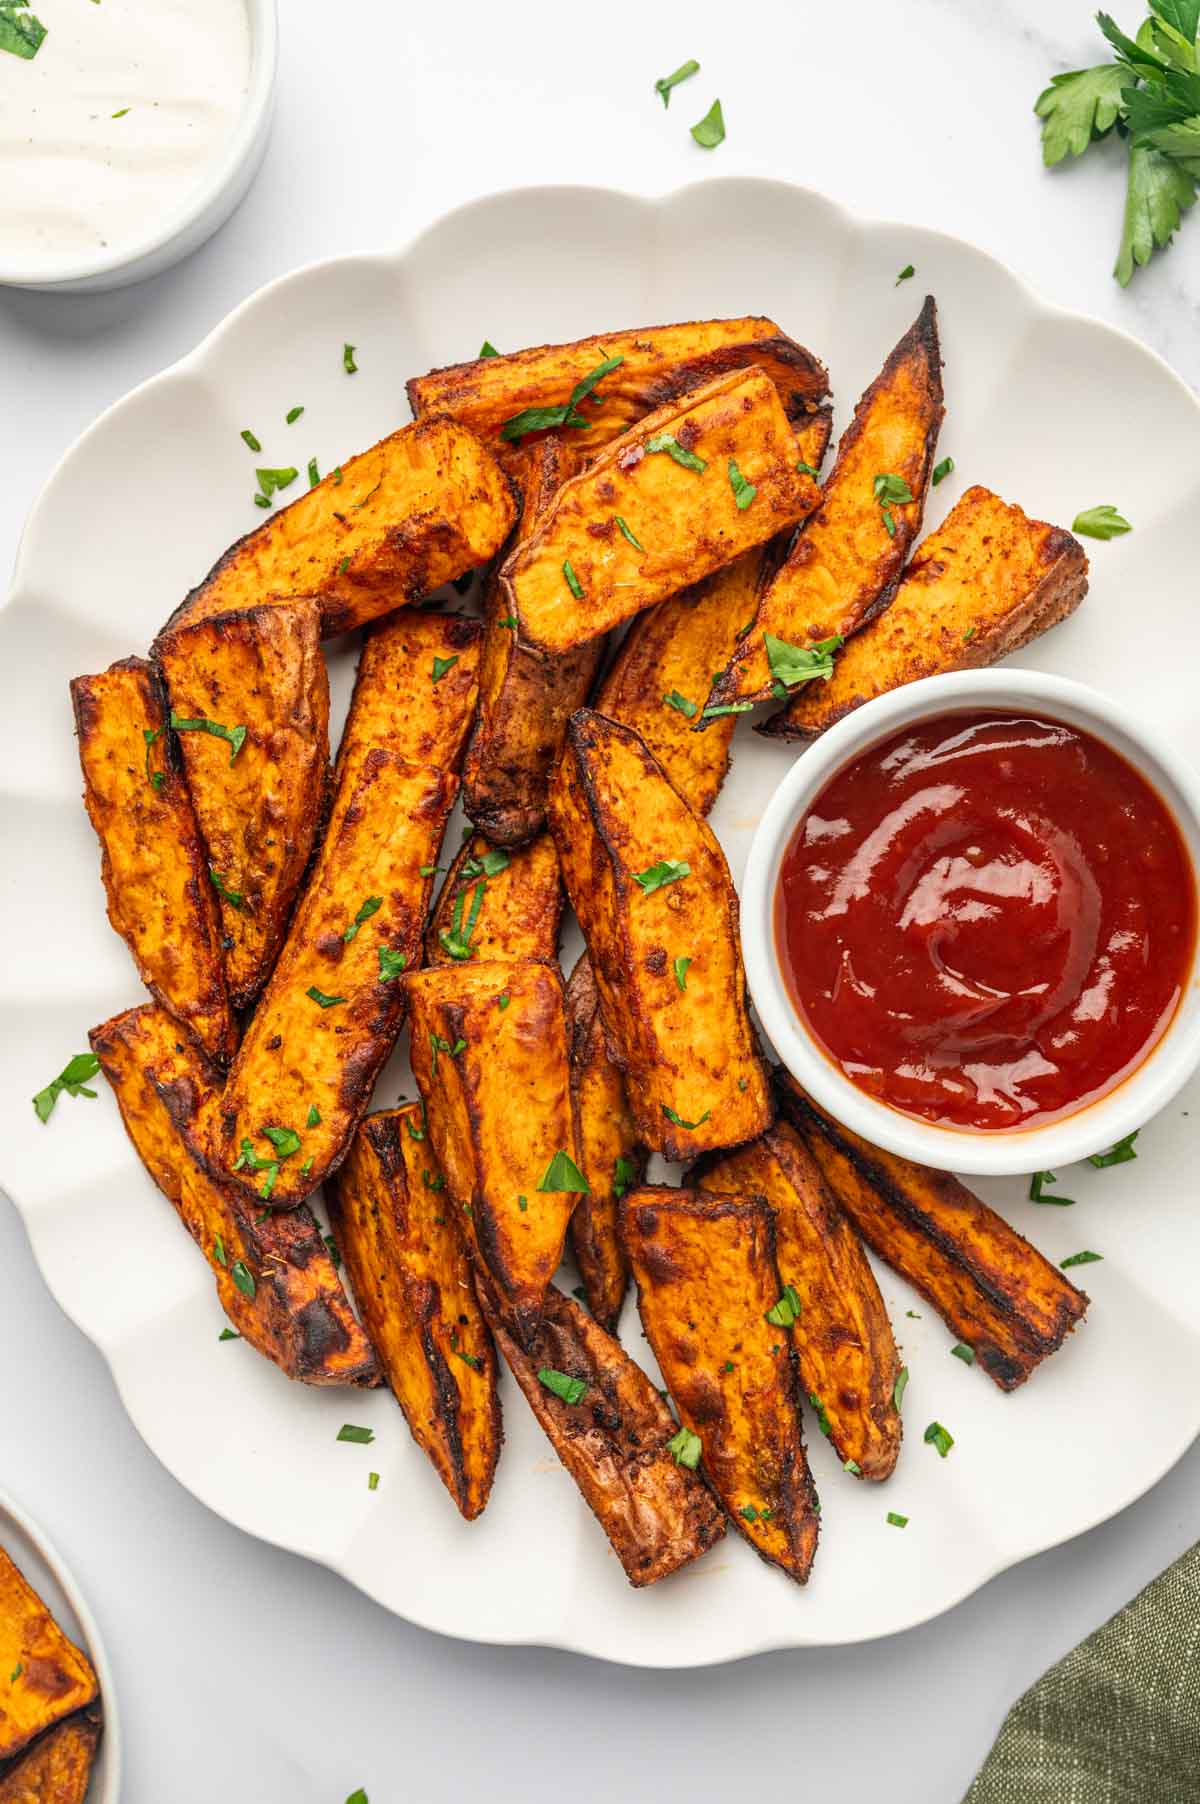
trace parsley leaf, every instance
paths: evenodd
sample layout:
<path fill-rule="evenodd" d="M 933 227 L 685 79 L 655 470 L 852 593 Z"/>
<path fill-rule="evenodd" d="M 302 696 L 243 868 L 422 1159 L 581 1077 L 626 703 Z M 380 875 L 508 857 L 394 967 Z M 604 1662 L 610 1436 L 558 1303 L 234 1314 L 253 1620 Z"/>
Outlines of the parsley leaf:
<path fill-rule="evenodd" d="M 682 992 L 686 992 L 686 974 L 693 960 L 689 958 L 680 956 L 675 958 L 673 962 L 674 974 L 678 989 Z"/>
<path fill-rule="evenodd" d="M 1060 1194 L 1048 1195 L 1044 1194 L 1044 1186 L 1057 1183 L 1056 1175 L 1053 1171 L 1043 1170 L 1032 1175 L 1028 1200 L 1038 1204 L 1051 1204 L 1057 1206 L 1074 1206 L 1076 1200 Z"/>
<path fill-rule="evenodd" d="M 376 896 L 370 896 L 363 902 L 353 920 L 347 927 L 343 935 L 343 942 L 348 943 L 353 941 L 362 925 L 382 907 L 382 897 Z"/>
<path fill-rule="evenodd" d="M 954 1438 L 944 1426 L 937 1421 L 933 1421 L 925 1428 L 923 1439 L 925 1443 L 933 1445 L 942 1459 L 946 1458 L 954 1443 Z"/>
<path fill-rule="evenodd" d="M 293 1128 L 266 1125 L 260 1129 L 261 1135 L 270 1141 L 280 1159 L 290 1157 L 300 1150 L 302 1143 L 300 1134 Z"/>
<path fill-rule="evenodd" d="M 907 1526 L 909 1521 L 909 1517 L 889 1510 L 885 1519 L 888 1524 L 898 1528 L 903 1528 Z"/>
<path fill-rule="evenodd" d="M 934 467 L 931 476 L 931 484 L 935 487 L 955 470 L 955 463 L 952 456 L 947 456 Z"/>
<path fill-rule="evenodd" d="M 327 995 L 314 985 L 309 987 L 305 993 L 307 997 L 317 1003 L 323 1010 L 339 1004 L 344 1004 L 347 1000 L 345 996 L 335 995 Z"/>
<path fill-rule="evenodd" d="M 371 1444 L 375 1440 L 374 1432 L 371 1428 L 345 1423 L 339 1430 L 335 1438 L 339 1442 L 345 1442 L 366 1445 Z"/>
<path fill-rule="evenodd" d="M 833 654 L 843 643 L 842 637 L 835 635 L 806 647 L 798 647 L 764 631 L 764 645 L 777 699 L 785 699 L 789 691 L 810 680 L 817 679 L 827 680 L 833 673 Z M 706 714 L 717 712 L 706 708 Z"/>
<path fill-rule="evenodd" d="M 302 416 L 305 411 L 304 405 L 299 405 L 291 408 L 287 413 L 285 417 L 285 423 L 292 424 Z"/>
<path fill-rule="evenodd" d="M 792 1327 L 802 1312 L 801 1301 L 794 1287 L 789 1284 L 785 1286 L 777 1302 L 765 1313 L 765 1319 L 773 1325 L 783 1327 Z"/>
<path fill-rule="evenodd" d="M 690 863 L 682 860 L 661 860 L 656 864 L 639 873 L 633 873 L 634 879 L 646 896 L 672 882 L 684 879 L 691 874 Z"/>
<path fill-rule="evenodd" d="M 612 1178 L 613 1199 L 620 1200 L 635 1181 L 637 1175 L 635 1165 L 623 1156 L 618 1156 L 615 1161 Z"/>
<path fill-rule="evenodd" d="M 255 453 L 261 453 L 263 446 L 251 429 L 242 429 L 239 435 L 251 451 Z"/>
<path fill-rule="evenodd" d="M 662 98 L 664 109 L 669 108 L 670 91 L 676 86 L 698 73 L 700 66 L 696 60 L 688 59 L 669 76 L 655 80 L 654 91 Z"/>
<path fill-rule="evenodd" d="M 683 467 L 697 473 L 703 473 L 707 467 L 707 462 L 679 443 L 674 434 L 666 432 L 654 435 L 645 441 L 644 447 L 646 454 L 666 453 Z"/>
<path fill-rule="evenodd" d="M 717 99 L 703 119 L 691 127 L 691 136 L 702 147 L 708 149 L 716 148 L 724 141 L 726 133 L 720 99 Z"/>
<path fill-rule="evenodd" d="M 209 873 L 212 884 L 221 898 L 234 908 L 240 911 L 245 909 L 246 903 L 244 893 L 229 888 L 221 874 L 214 868 L 210 866 Z"/>
<path fill-rule="evenodd" d="M 616 524 L 624 537 L 634 548 L 642 552 L 645 550 L 623 517 L 619 514 L 614 516 Z"/>
<path fill-rule="evenodd" d="M 676 710 L 689 719 L 694 718 L 699 711 L 699 706 L 677 690 L 673 690 L 670 694 L 663 696 L 663 704 Z"/>
<path fill-rule="evenodd" d="M 231 745 L 230 766 L 234 763 L 247 737 L 247 727 L 240 724 L 231 728 L 219 722 L 204 717 L 183 719 L 173 709 L 170 714 L 170 725 L 175 732 L 196 731 L 226 740 Z"/>
<path fill-rule="evenodd" d="M 1129 283 L 1136 267 L 1144 266 L 1156 248 L 1168 247 L 1183 215 L 1196 201 L 1196 182 L 1192 174 L 1151 145 L 1132 139 L 1128 146 L 1127 192 L 1120 245 L 1113 273 L 1122 287 Z"/>
<path fill-rule="evenodd" d="M 280 468 L 257 468 L 256 473 L 261 495 L 268 499 L 274 494 L 290 486 L 296 479 L 299 473 L 296 467 L 289 466 Z"/>
<path fill-rule="evenodd" d="M 1088 1156 L 1088 1163 L 1099 1170 L 1132 1161 L 1138 1157 L 1134 1145 L 1140 1130 L 1136 1130 L 1117 1142 L 1107 1152 Z"/>
<path fill-rule="evenodd" d="M 893 1403 L 898 1412 L 901 1409 L 904 1395 L 909 1381 L 908 1367 L 902 1367 L 896 1378 L 893 1391 Z"/>
<path fill-rule="evenodd" d="M 1102 1261 L 1103 1255 L 1090 1250 L 1083 1250 L 1060 1261 L 1060 1269 L 1067 1269 L 1078 1265 Z"/>
<path fill-rule="evenodd" d="M 1038 97 L 1033 110 L 1042 121 L 1042 148 L 1044 164 L 1048 167 L 1057 164 L 1067 155 L 1078 157 L 1097 139 L 1107 134 L 1120 113 L 1122 89 L 1129 83 L 1129 73 L 1122 65 L 1110 64 L 1066 72 L 1052 77 L 1050 85 Z"/>
<path fill-rule="evenodd" d="M 1077 514 L 1072 524 L 1072 531 L 1087 537 L 1106 541 L 1132 530 L 1131 524 L 1110 504 L 1101 504 Z"/>
<path fill-rule="evenodd" d="M 33 1106 L 40 1122 L 44 1125 L 53 1111 L 59 1096 L 64 1093 L 74 1097 L 82 1096 L 95 1099 L 97 1092 L 85 1087 L 87 1081 L 94 1077 L 100 1068 L 99 1059 L 92 1053 L 73 1055 L 59 1075 L 33 1097 Z"/>
<path fill-rule="evenodd" d="M 950 1349 L 951 1356 L 955 1357 L 968 1366 L 975 1364 L 976 1356 L 974 1350 L 969 1346 L 963 1343 L 958 1343 Z"/>
<path fill-rule="evenodd" d="M 344 343 L 343 350 L 343 369 L 348 374 L 358 373 L 358 368 L 355 358 L 356 346 L 349 343 Z"/>
<path fill-rule="evenodd" d="M 0 51 L 9 52 L 23 60 L 33 60 L 47 34 L 47 28 L 28 10 L 24 0 L 3 0 L 0 10 Z"/>
<path fill-rule="evenodd" d="M 751 505 L 757 493 L 757 488 L 742 475 L 735 460 L 730 457 L 727 467 L 728 477 L 738 510 L 743 511 Z"/>
<path fill-rule="evenodd" d="M 903 282 L 912 278 L 915 274 L 915 267 L 910 263 L 903 267 L 897 274 L 894 285 L 898 287 Z"/>
<path fill-rule="evenodd" d="M 565 559 L 562 566 L 563 575 L 570 591 L 576 600 L 583 599 L 584 591 L 570 561 Z"/>
<path fill-rule="evenodd" d="M 487 359 L 494 358 L 500 355 L 499 353 L 489 340 L 485 339 L 482 344 L 479 354 L 479 359 Z"/>
<path fill-rule="evenodd" d="M 546 1389 L 569 1405 L 577 1404 L 586 1393 L 589 1387 L 585 1380 L 577 1376 L 572 1376 L 552 1368 L 543 1367 L 538 1370 L 538 1380 Z"/>
<path fill-rule="evenodd" d="M 560 1149 L 553 1156 L 544 1175 L 536 1187 L 539 1192 L 590 1194 L 590 1187 L 586 1178 L 566 1151 Z"/>
<path fill-rule="evenodd" d="M 431 682 L 436 685 L 449 671 L 456 664 L 460 661 L 460 654 L 456 654 L 446 658 L 434 657 L 431 672 Z"/>
<path fill-rule="evenodd" d="M 707 1110 L 698 1120 L 691 1122 L 684 1120 L 670 1105 L 661 1105 L 663 1115 L 674 1125 L 686 1131 L 694 1131 L 711 1117 L 711 1109 Z"/>
<path fill-rule="evenodd" d="M 407 961 L 406 955 L 381 944 L 378 948 L 379 982 L 390 982 L 400 975 L 405 968 Z"/>
<path fill-rule="evenodd" d="M 697 1468 L 702 1452 L 702 1443 L 700 1437 L 684 1425 L 666 1444 L 667 1449 L 673 1456 L 677 1464 L 693 1471 Z"/>
<path fill-rule="evenodd" d="M 589 429 L 591 422 L 578 411 L 578 403 L 592 393 L 600 381 L 623 363 L 623 356 L 605 359 L 575 385 L 566 403 L 559 406 L 529 408 L 506 421 L 501 429 L 500 437 L 507 441 L 518 441 L 524 435 L 535 431 L 551 429 L 560 426 Z"/>

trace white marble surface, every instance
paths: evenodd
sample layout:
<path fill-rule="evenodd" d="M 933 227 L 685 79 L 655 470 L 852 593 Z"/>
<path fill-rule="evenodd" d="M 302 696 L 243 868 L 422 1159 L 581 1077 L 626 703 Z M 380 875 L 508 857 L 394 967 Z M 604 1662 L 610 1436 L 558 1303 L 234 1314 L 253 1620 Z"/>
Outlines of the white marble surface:
<path fill-rule="evenodd" d="M 1200 220 L 1123 295 L 1109 277 L 1122 208 L 1115 149 L 1048 176 L 1041 169 L 1031 103 L 1051 72 L 1100 59 L 1090 0 L 858 0 L 856 6 L 763 0 L 754 14 L 713 0 L 584 8 L 529 1 L 503 12 L 474 3 L 414 8 L 367 0 L 285 0 L 278 126 L 259 182 L 234 222 L 189 263 L 140 290 L 77 300 L 0 293 L 4 433 L 0 448 L 0 562 L 12 553 L 27 506 L 63 449 L 109 402 L 188 349 L 239 300 L 270 277 L 316 257 L 399 241 L 442 208 L 493 188 L 554 178 L 664 188 L 713 173 L 766 173 L 805 182 L 859 210 L 958 231 L 1001 257 L 1056 303 L 1102 316 L 1152 345 L 1190 382 L 1200 382 Z M 459 1804 L 462 1799 L 659 1798 L 687 1790 L 696 1803 L 783 1784 L 812 1797 L 886 1795 L 893 1804 L 956 1804 L 1009 1702 L 1045 1667 L 1184 1548 L 1200 1515 L 1200 1449 L 1124 1516 L 1000 1579 L 937 1624 L 866 1648 L 771 1656 L 710 1672 L 646 1676 L 551 1652 L 497 1650 L 447 1642 L 393 1620 L 326 1572 L 251 1541 L 208 1514 L 159 1469 L 124 1418 L 102 1362 L 47 1296 L 12 1208 L 0 1202 L 0 1475 L 71 1560 L 102 1621 L 116 1665 L 127 1735 L 129 1804 L 254 1799 L 260 1804 L 337 1804 L 361 1784 L 374 1804 Z M 730 136 L 715 154 L 698 151 L 686 130 L 720 94 Z M 651 82 L 690 55 L 704 66 L 664 115 Z M 1113 478 L 1130 455 L 1113 420 Z M 154 531 L 154 496 L 136 498 Z"/>

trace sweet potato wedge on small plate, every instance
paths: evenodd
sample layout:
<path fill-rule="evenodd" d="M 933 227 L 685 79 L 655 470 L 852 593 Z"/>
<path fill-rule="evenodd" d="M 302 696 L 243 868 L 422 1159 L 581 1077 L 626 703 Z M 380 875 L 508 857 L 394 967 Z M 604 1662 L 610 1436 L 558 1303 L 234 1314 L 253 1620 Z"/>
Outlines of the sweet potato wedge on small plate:
<path fill-rule="evenodd" d="M 35 1738 L 93 1702 L 99 1693 L 96 1675 L 85 1653 L 68 1638 L 8 1553 L 0 1546 L 0 1665 L 6 1682 L 0 1699 L 0 1762 L 20 1753 Z"/>

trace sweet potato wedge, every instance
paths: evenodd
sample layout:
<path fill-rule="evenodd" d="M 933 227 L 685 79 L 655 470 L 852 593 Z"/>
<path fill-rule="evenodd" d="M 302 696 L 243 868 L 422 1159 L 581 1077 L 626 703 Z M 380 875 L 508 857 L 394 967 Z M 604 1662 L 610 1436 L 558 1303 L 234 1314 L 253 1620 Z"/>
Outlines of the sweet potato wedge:
<path fill-rule="evenodd" d="M 582 1188 L 572 1183 L 578 1161 L 571 1110 L 562 984 L 556 967 L 518 962 L 472 963 L 419 972 L 404 980 L 409 1002 L 412 1069 L 426 1108 L 428 1130 L 452 1200 L 464 1216 L 479 1263 L 493 1276 L 503 1310 L 519 1342 L 529 1346 L 538 1324 L 545 1290 L 560 1260 L 571 1211 Z"/>
<path fill-rule="evenodd" d="M 277 956 L 312 849 L 324 806 L 329 757 L 327 673 L 319 642 L 319 615 L 310 600 L 283 605 L 255 607 L 179 628 L 160 637 L 157 648 L 191 797 L 218 897 L 229 990 L 235 1007 L 245 1007 L 257 995 Z"/>
<path fill-rule="evenodd" d="M 0 1774 L 0 1804 L 84 1804 L 101 1732 L 99 1720 L 86 1711 L 78 1713 L 54 1727 Z"/>
<path fill-rule="evenodd" d="M 77 677 L 70 684 L 88 814 L 101 844 L 101 871 L 110 923 L 125 941 L 146 987 L 215 1060 L 226 1062 L 236 1047 L 236 1031 L 229 1003 L 220 944 L 217 901 L 174 738 L 167 730 L 168 703 L 156 668 L 140 658 L 126 658 L 99 675 Z"/>
<path fill-rule="evenodd" d="M 781 1300 L 771 1211 L 761 1198 L 739 1199 L 648 1185 L 629 1193 L 621 1202 L 621 1225 L 637 1288 L 642 1324 L 685 1428 L 701 1438 L 703 1467 L 734 1525 L 761 1556 L 803 1584 L 809 1575 L 819 1535 L 819 1507 L 801 1436 L 794 1355 L 788 1330 L 765 1319 Z"/>
<path fill-rule="evenodd" d="M 498 1308 L 493 1312 L 493 1331 L 510 1371 L 555 1450 L 605 1532 L 632 1586 L 651 1585 L 698 1557 L 723 1536 L 726 1527 L 717 1502 L 696 1472 L 677 1460 L 671 1446 L 678 1426 L 653 1384 L 615 1339 L 552 1285 L 545 1295 L 543 1318 L 530 1347 L 524 1350 L 508 1332 Z M 559 1390 L 549 1389 L 542 1375 L 549 1375 Z M 491 1292 L 483 1281 L 485 1306 Z"/>
<path fill-rule="evenodd" d="M 551 791 L 550 819 L 567 891 L 585 935 L 613 1055 L 622 1071 L 641 1143 L 677 1161 L 753 1139 L 771 1123 L 771 1100 L 747 1011 L 736 896 L 723 852 L 711 830 L 683 801 L 634 731 L 582 709 L 569 722 L 566 751 Z"/>
<path fill-rule="evenodd" d="M 979 1367 L 1003 1390 L 1011 1391 L 1027 1380 L 1038 1364 L 1057 1349 L 1086 1312 L 1090 1299 L 1005 1221 L 948 1172 L 927 1169 L 872 1146 L 821 1111 L 789 1075 L 779 1073 L 779 1105 L 800 1132 L 835 1195 L 865 1241 L 940 1314 L 956 1337 L 974 1350 Z"/>
<path fill-rule="evenodd" d="M 606 447 L 582 473 L 565 482 L 533 530 L 506 558 L 499 577 L 499 596 L 524 645 L 551 658 L 593 639 L 805 518 L 821 500 L 814 478 L 796 468 L 800 449 L 774 385 L 753 369 L 723 376 L 650 415 Z"/>
<path fill-rule="evenodd" d="M 709 708 L 757 702 L 786 693 L 793 683 L 786 662 L 769 654 L 775 640 L 799 648 L 837 636 L 847 639 L 891 599 L 921 522 L 944 407 L 936 305 L 928 296 L 918 317 L 861 398 L 839 445 L 836 463 L 824 487 L 820 505 L 797 538 L 782 567 L 763 588 L 751 632 L 744 637 L 708 699 Z M 908 502 L 876 496 L 876 477 L 896 476 L 912 495 Z"/>
<path fill-rule="evenodd" d="M 502 1440 L 494 1344 L 476 1298 L 469 1255 L 427 1136 L 420 1104 L 369 1114 L 359 1126 L 347 1156 L 327 1190 L 332 1224 L 366 1328 L 415 1441 L 426 1454 L 463 1516 L 470 1521 L 481 1513 L 488 1500 Z"/>
<path fill-rule="evenodd" d="M 783 1121 L 747 1147 L 701 1160 L 685 1180 L 700 1190 L 730 1196 L 764 1198 L 773 1211 L 778 1271 L 782 1284 L 794 1287 L 802 1305 L 791 1332 L 802 1388 L 843 1465 L 866 1480 L 884 1480 L 893 1472 L 900 1449 L 903 1424 L 893 1398 L 901 1363 L 878 1285 L 856 1232 L 834 1198 L 809 1150 L 791 1125 Z"/>
<path fill-rule="evenodd" d="M 91 1703 L 98 1694 L 97 1678 L 86 1655 L 70 1641 L 9 1555 L 0 1547 L 0 1683 L 0 1760 L 14 1756 L 39 1734 Z"/>
<path fill-rule="evenodd" d="M 495 844 L 514 845 L 529 839 L 544 827 L 547 788 L 561 752 L 567 718 L 587 700 L 604 652 L 604 638 L 590 641 L 551 661 L 524 643 L 495 571 L 485 589 L 485 626 L 478 710 L 463 772 L 463 801 L 468 816 Z M 563 482 L 580 470 L 583 460 L 574 446 L 565 446 L 558 434 L 551 434 L 522 453 L 519 478 L 524 499 L 515 542 L 528 538 Z"/>
<path fill-rule="evenodd" d="M 527 844 L 513 849 L 493 848 L 480 834 L 468 837 L 449 870 L 425 935 L 425 962 L 429 967 L 467 961 L 555 961 L 562 908 L 562 887 L 556 850 L 548 833 Z"/>
<path fill-rule="evenodd" d="M 222 1308 L 244 1339 L 290 1377 L 309 1384 L 374 1386 L 380 1380 L 375 1356 L 353 1312 L 316 1221 L 305 1205 L 287 1213 L 266 1213 L 257 1198 L 249 1207 L 237 1188 L 214 1181 L 203 1168 L 208 1125 L 220 1095 L 215 1074 L 161 1008 L 145 1005 L 129 1010 L 91 1031 L 90 1043 L 113 1090 L 130 1140 L 152 1179 L 171 1203 L 210 1264 Z"/>
<path fill-rule="evenodd" d="M 334 830 L 368 750 L 378 747 L 416 764 L 457 773 L 477 701 L 481 630 L 476 620 L 406 607 L 371 630 L 361 651 L 350 708 L 338 749 L 334 778 L 335 802 L 329 830 Z"/>
<path fill-rule="evenodd" d="M 1088 560 L 1080 543 L 1065 530 L 1031 518 L 978 485 L 967 490 L 938 529 L 927 536 L 915 552 L 890 606 L 843 649 L 829 681 L 810 684 L 757 730 L 770 737 L 810 740 L 870 699 L 921 678 L 954 670 L 987 666 L 1015 652 L 1069 616 L 1087 593 Z"/>
<path fill-rule="evenodd" d="M 282 1130 L 291 1150 L 280 1159 L 268 1195 L 272 1208 L 289 1208 L 312 1192 L 343 1157 L 401 1027 L 405 1002 L 401 972 L 418 964 L 432 875 L 458 783 L 450 773 L 410 763 L 376 748 L 366 755 L 350 796 L 325 840 L 273 975 L 244 1038 L 214 1119 L 210 1158 L 216 1169 L 232 1173 L 251 1195 L 262 1195 L 259 1173 L 272 1156 L 269 1142 Z"/>
<path fill-rule="evenodd" d="M 591 1313 L 609 1332 L 615 1332 L 628 1285 L 628 1263 L 619 1233 L 618 1204 L 625 1192 L 643 1181 L 646 1159 L 638 1139 L 621 1072 L 610 1060 L 594 977 L 586 952 L 573 969 L 566 990 L 571 1095 L 581 1167 L 589 1179 L 589 1192 L 579 1199 L 569 1225 L 572 1247 Z"/>
<path fill-rule="evenodd" d="M 724 670 L 754 618 L 764 568 L 778 562 L 783 553 L 774 546 L 757 547 L 634 619 L 598 694 L 596 711 L 637 730 L 673 785 L 698 814 L 708 815 L 727 773 L 736 715 L 723 714 L 701 735 L 692 729 L 704 706 L 715 674 Z M 830 433 L 830 410 L 820 409 L 795 428 L 801 455 L 814 470 L 820 468 Z"/>
<path fill-rule="evenodd" d="M 327 474 L 318 484 L 234 544 L 173 614 L 167 626 L 301 595 L 319 602 L 324 636 L 358 628 L 482 564 L 501 547 L 511 528 L 517 507 L 511 486 L 496 462 L 473 435 L 448 418 L 430 417 L 396 432 Z"/>
<path fill-rule="evenodd" d="M 691 389 L 729 371 L 759 368 L 773 381 L 786 408 L 797 416 L 828 393 L 828 374 L 818 360 L 767 319 L 751 317 L 629 329 L 559 345 L 543 346 L 437 369 L 407 382 L 407 393 L 415 418 L 444 412 L 474 431 L 495 455 L 516 473 L 519 450 L 528 437 L 503 437 L 505 424 L 527 409 L 563 407 L 576 386 L 605 363 L 620 359 L 575 411 L 583 425 L 566 428 L 592 455 L 648 412 L 667 405 Z"/>

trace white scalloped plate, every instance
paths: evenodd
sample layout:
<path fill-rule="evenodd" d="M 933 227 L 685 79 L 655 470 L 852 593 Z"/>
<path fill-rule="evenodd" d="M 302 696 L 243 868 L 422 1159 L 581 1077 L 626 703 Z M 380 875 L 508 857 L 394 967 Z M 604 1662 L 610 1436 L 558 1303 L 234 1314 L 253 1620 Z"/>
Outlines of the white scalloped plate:
<path fill-rule="evenodd" d="M 523 189 L 461 208 L 395 255 L 339 258 L 281 279 L 244 304 L 193 354 L 109 410 L 63 459 L 32 512 L 1 630 L 4 981 L 0 989 L 1 1161 L 42 1270 L 60 1303 L 106 1354 L 131 1418 L 157 1455 L 194 1494 L 243 1529 L 329 1564 L 396 1613 L 443 1632 L 480 1640 L 550 1644 L 644 1666 L 688 1667 L 778 1647 L 846 1642 L 897 1631 L 944 1611 L 1008 1565 L 1084 1531 L 1146 1492 L 1200 1432 L 1200 1238 L 1185 1095 L 1146 1132 L 1136 1164 L 1068 1174 L 1075 1209 L 1034 1208 L 1017 1180 L 980 1186 L 1053 1259 L 1089 1245 L 1105 1256 L 1083 1273 L 1094 1300 L 1088 1323 L 1022 1392 L 1008 1398 L 952 1357 L 943 1325 L 885 1270 L 881 1280 L 912 1375 L 905 1406 L 909 1434 L 895 1478 L 881 1489 L 844 1477 L 818 1434 L 812 1456 L 825 1503 L 821 1552 L 806 1591 L 765 1567 L 733 1536 L 691 1570 L 646 1593 L 635 1592 L 511 1386 L 505 1392 L 508 1441 L 487 1515 L 470 1527 L 458 1521 L 389 1396 L 307 1391 L 217 1332 L 222 1323 L 206 1268 L 134 1159 L 111 1101 L 62 1101 L 48 1127 L 38 1126 L 27 1099 L 85 1044 L 86 1029 L 139 997 L 129 957 L 104 918 L 95 843 L 82 811 L 66 679 L 145 646 L 166 614 L 227 543 L 262 518 L 251 504 L 255 462 L 331 465 L 406 419 L 402 382 L 413 372 L 473 355 L 485 336 L 502 348 L 686 316 L 767 312 L 829 363 L 841 430 L 854 400 L 930 290 L 940 300 L 948 407 L 941 448 L 958 466 L 931 498 L 930 525 L 976 480 L 1060 523 L 1096 502 L 1116 502 L 1136 527 L 1126 539 L 1094 546 L 1092 594 L 1079 614 L 1030 651 L 1027 662 L 1121 691 L 1197 755 L 1195 522 L 1200 515 L 1200 408 L 1167 366 L 1126 335 L 1047 306 L 978 249 L 926 230 L 854 220 L 818 196 L 779 183 L 712 180 L 659 200 L 594 189 Z M 793 753 L 743 730 L 714 820 L 738 876 L 758 813 Z M 352 669 L 352 645 L 330 654 L 339 719 Z M 920 1437 L 934 1417 L 957 1437 L 945 1462 Z M 334 1441 L 346 1417 L 375 1427 L 369 1449 Z M 394 1061 L 379 1094 L 391 1102 L 408 1074 Z M 342 373 L 342 341 L 358 345 L 359 376 Z M 264 442 L 256 460 L 237 438 L 246 425 Z M 911 1518 L 903 1533 L 885 1523 L 888 1509 Z M 895 272 L 912 261 L 918 277 L 896 287 Z M 646 1350 L 627 1310 L 625 1341 Z"/>

